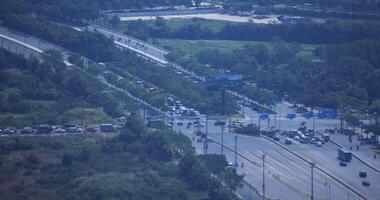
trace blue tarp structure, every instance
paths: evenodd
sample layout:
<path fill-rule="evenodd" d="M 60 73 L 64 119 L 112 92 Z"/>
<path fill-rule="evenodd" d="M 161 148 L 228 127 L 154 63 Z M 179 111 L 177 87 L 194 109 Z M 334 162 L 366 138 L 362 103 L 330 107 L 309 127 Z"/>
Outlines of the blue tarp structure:
<path fill-rule="evenodd" d="M 295 119 L 296 118 L 296 114 L 292 113 L 289 113 L 289 115 L 288 113 L 286 117 L 289 119 Z"/>

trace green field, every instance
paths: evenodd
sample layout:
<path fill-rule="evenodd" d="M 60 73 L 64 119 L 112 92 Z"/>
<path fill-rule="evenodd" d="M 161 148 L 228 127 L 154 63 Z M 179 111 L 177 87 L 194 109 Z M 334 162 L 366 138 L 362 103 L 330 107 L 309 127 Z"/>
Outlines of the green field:
<path fill-rule="evenodd" d="M 168 47 L 174 49 L 180 49 L 186 53 L 186 55 L 192 56 L 201 51 L 208 49 L 217 49 L 221 52 L 226 53 L 230 53 L 238 49 L 242 49 L 246 45 L 254 45 L 261 44 L 266 46 L 270 50 L 272 50 L 272 46 L 270 42 L 246 41 L 241 41 L 219 40 L 190 40 L 168 39 L 157 39 L 158 44 L 163 47 Z M 298 55 L 308 57 L 313 57 L 313 51 L 320 45 L 302 44 L 302 50 Z"/>
<path fill-rule="evenodd" d="M 168 29 L 172 31 L 176 31 L 185 26 L 192 25 L 198 25 L 203 28 L 208 28 L 214 32 L 218 32 L 219 31 L 227 24 L 228 24 L 233 22 L 229 22 L 212 20 L 208 20 L 199 18 L 194 18 L 190 19 L 175 19 L 165 20 L 165 24 Z M 128 25 L 132 23 L 136 23 L 136 21 L 122 21 L 118 29 L 122 31 L 125 31 L 128 27 Z M 150 27 L 154 27 L 155 25 L 155 20 L 146 20 L 148 21 L 143 21 L 146 26 Z M 234 21 L 233 23 L 236 24 Z"/>

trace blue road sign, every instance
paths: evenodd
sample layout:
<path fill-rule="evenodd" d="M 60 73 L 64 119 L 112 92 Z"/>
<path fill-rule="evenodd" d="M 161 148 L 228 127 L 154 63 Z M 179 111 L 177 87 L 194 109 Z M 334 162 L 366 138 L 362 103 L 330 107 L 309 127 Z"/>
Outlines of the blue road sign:
<path fill-rule="evenodd" d="M 259 119 L 261 120 L 265 120 L 269 118 L 269 115 L 267 114 L 260 114 Z"/>
<path fill-rule="evenodd" d="M 323 113 L 318 113 L 317 116 L 318 119 L 322 119 L 325 118 L 325 114 Z"/>
<path fill-rule="evenodd" d="M 313 117 L 313 113 L 309 112 L 305 113 L 303 116 L 305 117 L 303 118 L 309 119 Z"/>
<path fill-rule="evenodd" d="M 286 117 L 289 119 L 295 119 L 296 118 L 296 114 L 292 113 L 289 113 L 289 115 L 288 113 Z"/>

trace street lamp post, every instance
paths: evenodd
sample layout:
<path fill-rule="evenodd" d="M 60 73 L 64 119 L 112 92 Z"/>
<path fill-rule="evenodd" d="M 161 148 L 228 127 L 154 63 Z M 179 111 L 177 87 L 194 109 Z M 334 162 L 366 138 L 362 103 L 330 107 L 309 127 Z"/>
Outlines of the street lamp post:
<path fill-rule="evenodd" d="M 265 200 L 265 158 L 266 154 L 264 154 L 262 155 L 263 165 L 263 171 L 262 174 L 263 172 L 262 183 L 263 197 Z"/>
<path fill-rule="evenodd" d="M 315 116 L 313 116 L 313 131 L 315 134 Z"/>
<path fill-rule="evenodd" d="M 234 157 L 235 165 L 234 164 L 235 168 L 235 172 L 236 174 L 238 164 L 237 163 L 237 142 L 238 136 L 239 135 L 235 134 L 235 147 L 234 152 L 235 150 L 234 154 L 235 153 Z"/>
<path fill-rule="evenodd" d="M 224 155 L 224 124 L 221 128 L 221 155 Z"/>
<path fill-rule="evenodd" d="M 311 200 L 314 200 L 314 170 L 315 164 L 313 161 L 311 164 L 310 162 L 311 168 Z"/>
<path fill-rule="evenodd" d="M 206 126 L 205 135 L 206 135 L 204 143 L 204 154 L 206 154 L 207 156 L 208 143 L 207 139 L 208 141 L 208 115 L 206 115 Z"/>

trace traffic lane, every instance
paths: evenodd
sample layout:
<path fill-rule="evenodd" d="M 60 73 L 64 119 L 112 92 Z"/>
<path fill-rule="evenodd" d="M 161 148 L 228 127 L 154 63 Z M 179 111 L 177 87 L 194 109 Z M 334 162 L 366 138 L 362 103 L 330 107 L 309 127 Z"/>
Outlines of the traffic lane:
<path fill-rule="evenodd" d="M 197 153 L 201 154 L 202 152 L 203 154 L 203 140 L 201 143 L 197 142 L 197 138 L 195 135 L 194 130 L 190 129 L 185 129 L 184 130 L 182 126 L 175 126 L 175 129 L 179 130 L 188 137 L 192 140 L 193 145 L 195 148 Z M 243 187 L 238 189 L 238 193 L 246 199 L 258 200 L 261 199 L 256 193 L 254 189 L 251 188 L 246 184 L 245 183 Z M 214 143 L 210 143 L 209 148 L 209 153 L 211 153 L 218 154 L 218 149 L 220 155 L 220 146 L 218 146 Z M 232 154 L 228 154 L 227 159 L 229 162 L 233 159 L 231 155 Z M 247 181 L 245 176 L 245 181 L 250 184 L 252 183 L 248 181 Z M 255 185 L 254 188 L 258 188 Z"/>
<path fill-rule="evenodd" d="M 254 143 L 255 149 L 259 149 L 258 151 L 258 155 L 262 155 L 262 151 L 266 153 L 269 161 L 267 165 L 272 172 L 278 179 L 285 186 L 290 190 L 304 197 L 306 196 L 310 196 L 308 184 L 305 184 L 308 180 L 310 176 L 310 166 L 301 160 L 297 158 L 293 158 L 293 161 L 287 159 L 282 155 L 278 152 L 282 152 L 285 154 L 289 154 L 288 157 L 292 157 L 291 153 L 287 153 L 278 147 L 265 141 L 265 138 L 261 143 L 260 140 L 261 138 L 254 138 L 259 140 L 258 141 Z M 325 176 L 323 180 L 315 176 L 315 188 L 325 188 L 325 183 L 329 178 Z M 336 185 L 336 192 L 332 195 L 337 197 L 337 199 L 341 199 L 342 195 L 346 194 L 339 185 Z M 232 137 L 227 136 L 232 134 L 225 134 L 225 144 L 231 147 L 233 142 L 228 141 L 234 141 Z M 249 142 L 249 147 L 244 146 L 247 143 L 243 143 L 241 138 L 239 141 L 239 149 L 246 149 L 252 147 L 253 142 Z M 315 193 L 315 197 L 323 195 Z M 293 165 L 289 164 L 293 162 L 295 163 Z M 249 156 L 246 151 L 245 155 Z M 331 179 L 330 182 L 334 182 Z M 249 151 L 252 152 L 253 150 Z M 219 150 L 220 153 L 220 147 Z"/>
<path fill-rule="evenodd" d="M 371 199 L 376 199 L 376 197 L 380 196 L 380 174 L 358 160 L 354 156 L 351 161 L 346 167 L 339 166 L 339 161 L 336 156 L 338 156 L 337 151 L 338 150 L 337 146 L 331 143 L 327 143 L 321 147 L 317 147 L 311 144 L 301 144 L 297 142 L 291 145 L 288 145 L 288 148 L 306 158 L 310 160 L 315 162 L 316 164 L 332 174 L 352 187 L 362 194 Z M 366 180 L 370 182 L 370 187 L 366 187 L 362 185 L 363 179 L 358 176 L 360 171 L 367 172 L 367 176 Z"/>
<path fill-rule="evenodd" d="M 267 165 L 266 174 L 266 195 L 275 199 L 289 199 L 296 200 L 304 198 L 300 198 L 300 193 L 301 195 L 303 191 L 295 190 L 288 184 L 284 184 L 284 178 L 277 178 L 279 177 L 275 172 L 274 174 L 275 169 L 271 165 Z M 238 167 L 238 172 L 244 174 L 244 179 L 248 182 L 255 188 L 259 190 L 262 194 L 262 166 L 260 165 L 253 164 L 244 160 L 239 156 L 238 159 L 238 163 L 244 162 L 244 167 Z M 208 154 L 209 153 L 221 154 L 221 148 L 218 144 L 211 142 L 209 146 Z M 234 152 L 230 151 L 225 148 L 224 153 L 228 161 L 234 162 Z M 259 163 L 259 160 L 255 161 Z"/>
<path fill-rule="evenodd" d="M 273 163 L 267 165 L 269 170 L 272 170 L 272 174 L 274 178 L 278 178 L 276 182 L 284 181 L 280 186 L 275 186 L 276 190 L 279 187 L 286 187 L 287 189 L 297 193 L 297 196 L 310 196 L 310 194 L 303 191 L 308 191 L 307 186 L 305 189 L 305 182 L 310 176 L 310 169 L 305 162 L 298 162 L 296 161 L 300 159 L 294 157 L 288 158 L 293 156 L 290 154 L 286 157 L 283 153 L 281 156 L 276 156 L 276 154 L 268 154 L 274 158 L 270 163 Z M 323 196 L 324 192 L 319 192 L 322 194 L 317 194 L 317 191 L 324 191 L 323 189 L 327 187 L 325 182 L 331 182 L 330 188 L 334 189 L 334 193 L 331 196 L 335 199 L 340 199 L 347 194 L 343 187 L 331 180 L 327 177 L 321 173 L 321 177 L 325 177 L 322 179 L 315 178 L 315 186 L 316 196 Z M 252 155 L 252 151 L 244 153 L 246 156 L 253 160 L 256 158 L 256 167 L 260 167 L 260 155 L 262 155 L 263 151 L 259 150 L 257 156 L 251 156 L 248 154 Z M 225 134 L 224 140 L 226 145 L 233 147 L 229 142 L 229 141 L 233 140 L 232 134 Z M 217 141 L 221 138 L 220 132 L 216 133 L 211 131 L 209 134 L 210 136 L 214 136 Z M 250 178 L 250 174 L 254 177 L 253 180 L 257 180 L 257 174 L 250 171 L 246 172 L 248 180 Z M 283 163 L 287 163 L 287 165 L 292 162 L 287 161 L 289 160 L 295 160 L 296 162 L 293 166 L 283 166 L 282 162 Z M 221 151 L 220 146 L 217 146 L 215 152 L 220 154 Z M 254 182 L 256 188 L 259 187 L 260 189 L 261 182 Z M 229 155 L 229 151 L 226 148 L 224 151 L 227 156 Z M 239 149 L 241 149 L 241 139 L 239 139 Z M 294 170 L 290 170 L 291 176 L 287 175 L 289 172 L 289 168 Z M 264 147 L 259 147 L 258 149 L 269 149 Z M 229 160 L 233 160 L 233 152 L 231 155 L 232 158 Z M 279 153 L 283 152 L 281 148 L 281 151 L 276 151 Z M 281 160 L 282 158 L 286 158 L 288 160 Z M 299 175 L 302 170 L 304 172 L 300 175 Z M 304 167 L 299 168 L 302 164 Z M 256 171 L 260 171 L 260 169 L 256 169 Z M 250 137 L 248 136 L 240 136 L 243 137 Z M 256 147 L 260 145 L 255 144 Z M 213 147 L 210 144 L 209 147 Z M 274 146 L 275 149 L 278 146 Z M 316 188 L 321 188 L 319 190 Z"/>

